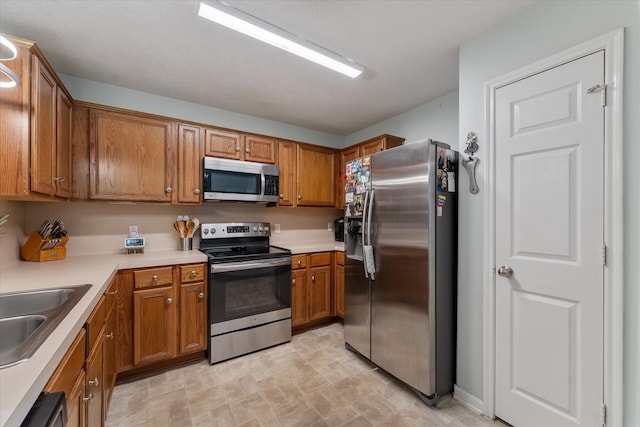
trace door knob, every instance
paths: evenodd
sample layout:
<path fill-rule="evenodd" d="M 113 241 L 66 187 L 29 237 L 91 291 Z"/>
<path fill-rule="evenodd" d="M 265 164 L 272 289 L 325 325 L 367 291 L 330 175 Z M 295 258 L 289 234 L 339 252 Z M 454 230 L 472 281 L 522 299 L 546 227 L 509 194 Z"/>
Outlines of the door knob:
<path fill-rule="evenodd" d="M 167 304 L 171 304 L 173 301 L 173 299 L 171 298 L 167 298 L 166 301 Z"/>
<path fill-rule="evenodd" d="M 204 298 L 204 294 L 205 293 L 201 292 L 198 294 L 198 298 L 200 299 L 203 299 Z"/>
<path fill-rule="evenodd" d="M 498 275 L 508 278 L 512 276 L 513 274 L 513 270 L 508 266 L 501 266 L 498 270 Z"/>

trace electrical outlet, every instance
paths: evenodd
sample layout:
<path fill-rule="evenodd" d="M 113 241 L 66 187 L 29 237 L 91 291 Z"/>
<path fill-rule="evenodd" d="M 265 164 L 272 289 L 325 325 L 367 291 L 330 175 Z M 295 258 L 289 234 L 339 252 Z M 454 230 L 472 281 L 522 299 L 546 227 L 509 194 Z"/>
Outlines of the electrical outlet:
<path fill-rule="evenodd" d="M 129 237 L 134 238 L 138 236 L 138 226 L 136 225 L 130 225 L 129 228 Z"/>
<path fill-rule="evenodd" d="M 275 234 L 279 234 L 281 231 L 281 229 L 280 224 L 274 224 L 274 232 Z"/>
<path fill-rule="evenodd" d="M 333 224 L 332 223 L 328 223 L 327 230 L 327 231 L 331 231 L 329 232 L 333 231 L 332 226 Z"/>

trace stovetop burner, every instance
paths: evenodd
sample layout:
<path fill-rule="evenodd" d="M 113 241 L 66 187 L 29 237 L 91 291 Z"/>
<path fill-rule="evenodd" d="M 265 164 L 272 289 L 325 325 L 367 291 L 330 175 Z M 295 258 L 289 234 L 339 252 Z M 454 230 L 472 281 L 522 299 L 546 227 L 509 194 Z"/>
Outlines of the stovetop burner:
<path fill-rule="evenodd" d="M 261 259 L 284 257 L 290 256 L 291 252 L 287 249 L 269 245 L 270 223 L 225 223 L 221 224 L 201 224 L 201 238 L 200 251 L 208 255 L 210 263 L 245 261 Z"/>

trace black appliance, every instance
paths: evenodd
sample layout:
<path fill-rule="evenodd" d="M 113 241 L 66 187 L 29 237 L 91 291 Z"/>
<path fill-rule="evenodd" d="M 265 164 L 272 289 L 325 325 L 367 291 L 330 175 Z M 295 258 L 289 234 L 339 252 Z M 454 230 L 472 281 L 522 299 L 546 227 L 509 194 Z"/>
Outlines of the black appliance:
<path fill-rule="evenodd" d="M 344 217 L 341 217 L 334 220 L 334 225 L 335 241 L 340 242 L 344 242 Z"/>
<path fill-rule="evenodd" d="M 287 249 L 269 245 L 270 223 L 220 223 L 218 224 L 202 224 L 200 251 L 208 255 L 208 281 L 209 333 L 210 339 L 209 358 L 211 364 L 286 342 L 291 341 L 291 252 Z"/>
<path fill-rule="evenodd" d="M 20 427 L 63 427 L 67 425 L 67 417 L 66 404 L 64 392 L 56 392 L 54 393 L 41 393 L 24 420 Z"/>

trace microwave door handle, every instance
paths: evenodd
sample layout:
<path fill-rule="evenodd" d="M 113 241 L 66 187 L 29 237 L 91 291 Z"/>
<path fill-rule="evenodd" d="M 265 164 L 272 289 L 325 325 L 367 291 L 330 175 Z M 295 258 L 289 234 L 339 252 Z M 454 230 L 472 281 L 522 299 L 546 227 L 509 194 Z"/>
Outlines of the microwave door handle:
<path fill-rule="evenodd" d="M 261 195 L 263 199 L 265 195 L 265 183 L 266 185 L 265 173 L 263 172 L 260 173 L 261 181 Z"/>
<path fill-rule="evenodd" d="M 239 271 L 274 267 L 291 265 L 291 257 L 286 257 L 273 260 L 269 260 L 252 262 L 236 262 L 216 264 L 212 264 L 209 271 L 213 274 L 235 271 Z"/>

